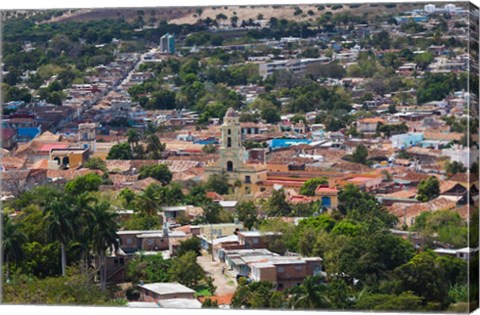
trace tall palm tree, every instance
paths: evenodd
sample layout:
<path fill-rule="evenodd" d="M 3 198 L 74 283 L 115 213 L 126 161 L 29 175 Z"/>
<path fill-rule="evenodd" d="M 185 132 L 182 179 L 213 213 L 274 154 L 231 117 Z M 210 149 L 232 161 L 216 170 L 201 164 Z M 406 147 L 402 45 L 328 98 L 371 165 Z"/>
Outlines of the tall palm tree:
<path fill-rule="evenodd" d="M 24 258 L 24 254 L 22 248 L 22 244 L 26 242 L 27 240 L 26 236 L 20 231 L 18 223 L 14 223 L 7 215 L 1 214 L 0 218 L 3 222 L 2 233 L 2 237 L 1 248 L 0 252 L 2 252 L 5 259 L 6 277 L 6 281 L 9 282 L 10 280 L 10 273 L 9 262 L 13 261 L 17 262 Z"/>
<path fill-rule="evenodd" d="M 81 269 L 83 274 L 85 274 L 89 265 L 90 257 L 89 253 L 90 249 L 90 244 L 92 237 L 92 222 L 94 225 L 94 220 L 91 207 L 92 203 L 97 201 L 97 199 L 89 193 L 84 193 L 75 197 L 73 201 L 73 209 L 75 229 L 74 236 L 76 244 L 79 248 L 81 252 L 81 258 L 82 262 Z"/>
<path fill-rule="evenodd" d="M 127 141 L 130 145 L 133 153 L 133 150 L 134 146 L 138 145 L 138 143 L 141 139 L 141 135 L 139 134 L 137 130 L 133 129 L 128 129 L 127 134 Z"/>
<path fill-rule="evenodd" d="M 292 288 L 290 292 L 291 296 L 289 302 L 290 306 L 294 309 L 323 309 L 328 308 L 329 304 L 330 304 L 327 298 L 327 286 L 321 282 L 321 277 L 317 276 L 309 276 L 304 279 L 301 285 L 296 287 Z"/>
<path fill-rule="evenodd" d="M 136 208 L 145 214 L 150 216 L 157 215 L 157 211 L 161 209 L 161 197 L 160 192 L 157 185 L 149 185 L 141 195 L 137 195 L 135 202 L 136 202 Z"/>
<path fill-rule="evenodd" d="M 100 268 L 100 273 L 101 289 L 106 290 L 107 275 L 106 264 L 106 250 L 112 247 L 115 251 L 119 245 L 118 235 L 117 237 L 118 224 L 116 220 L 117 214 L 110 210 L 110 204 L 106 201 L 98 201 L 91 208 L 93 217 L 92 234 L 92 242 L 93 248 L 98 257 Z"/>
<path fill-rule="evenodd" d="M 65 276 L 67 263 L 66 258 L 66 251 L 65 246 L 70 239 L 73 233 L 73 219 L 72 210 L 68 202 L 63 197 L 56 197 L 50 201 L 44 210 L 45 220 L 47 220 L 47 231 L 49 239 L 60 242 L 61 248 L 61 256 L 62 276 Z"/>

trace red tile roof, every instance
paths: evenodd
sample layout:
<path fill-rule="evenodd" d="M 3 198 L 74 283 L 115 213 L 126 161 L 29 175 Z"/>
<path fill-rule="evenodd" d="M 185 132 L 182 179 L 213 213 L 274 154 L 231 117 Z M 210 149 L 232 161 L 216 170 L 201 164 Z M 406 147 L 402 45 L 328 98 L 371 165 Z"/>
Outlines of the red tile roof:
<path fill-rule="evenodd" d="M 10 139 L 16 135 L 16 132 L 13 130 L 9 128 L 2 128 L 2 140 L 5 141 Z"/>

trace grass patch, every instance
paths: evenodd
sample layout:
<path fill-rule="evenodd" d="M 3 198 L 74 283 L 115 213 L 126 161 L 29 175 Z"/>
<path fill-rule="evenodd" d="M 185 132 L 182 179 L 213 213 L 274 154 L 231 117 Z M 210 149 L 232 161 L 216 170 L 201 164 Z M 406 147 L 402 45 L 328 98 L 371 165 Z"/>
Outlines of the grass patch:
<path fill-rule="evenodd" d="M 195 295 L 197 297 L 208 297 L 212 296 L 212 293 L 207 289 L 203 289 L 201 290 L 196 292 Z"/>

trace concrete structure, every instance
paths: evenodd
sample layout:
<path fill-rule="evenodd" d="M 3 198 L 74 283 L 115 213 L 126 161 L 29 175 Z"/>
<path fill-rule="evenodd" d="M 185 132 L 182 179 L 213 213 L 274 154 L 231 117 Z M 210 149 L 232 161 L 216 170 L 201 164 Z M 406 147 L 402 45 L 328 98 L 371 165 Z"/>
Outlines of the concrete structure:
<path fill-rule="evenodd" d="M 266 63 L 259 63 L 259 75 L 263 77 L 264 79 L 270 75 L 272 75 L 276 71 L 283 70 L 287 70 L 295 74 L 304 73 L 308 66 L 313 64 L 324 63 L 330 61 L 330 58 L 326 57 L 321 57 L 317 58 L 294 59 L 288 60 L 278 60 Z"/>
<path fill-rule="evenodd" d="M 392 146 L 396 149 L 406 149 L 410 147 L 415 146 L 419 143 L 424 140 L 424 137 L 422 133 L 405 133 L 407 134 L 403 134 L 395 135 L 390 138 L 392 142 Z"/>
<path fill-rule="evenodd" d="M 88 149 L 80 148 L 76 148 L 56 149 L 51 149 L 48 164 L 48 168 L 56 170 L 61 169 L 72 169 L 80 167 L 88 160 L 89 154 Z"/>
<path fill-rule="evenodd" d="M 219 255 L 220 259 L 224 261 L 229 269 L 233 270 L 238 274 L 248 277 L 255 281 L 271 281 L 276 285 L 278 290 L 294 287 L 302 283 L 306 276 L 317 275 L 322 274 L 322 258 L 318 257 L 284 256 L 273 253 L 266 249 L 233 249 L 231 250 L 220 250 Z"/>
<path fill-rule="evenodd" d="M 249 231 L 237 232 L 239 245 L 243 246 L 245 249 L 249 249 L 266 248 L 268 244 L 273 238 L 277 237 L 283 233 L 277 232 L 271 232 Z"/>
<path fill-rule="evenodd" d="M 160 40 L 160 50 L 162 53 L 173 54 L 175 53 L 175 39 L 174 35 L 167 33 L 163 35 Z"/>
<path fill-rule="evenodd" d="M 156 302 L 164 300 L 179 299 L 195 299 L 194 295 L 195 291 L 179 283 L 154 283 L 142 285 L 139 286 L 140 290 L 140 300 L 146 302 Z"/>
<path fill-rule="evenodd" d="M 460 145 L 453 145 L 452 148 L 444 149 L 442 149 L 442 155 L 444 156 L 448 156 L 451 162 L 455 161 L 461 163 L 466 167 L 471 167 L 472 164 L 477 160 L 478 156 L 478 150 L 476 150 L 466 147 L 464 147 Z"/>
<path fill-rule="evenodd" d="M 241 186 L 235 188 L 236 192 L 240 192 L 245 195 L 249 195 L 257 193 L 260 189 L 261 182 L 267 180 L 267 167 L 263 164 L 246 164 L 244 159 L 247 155 L 241 141 L 241 130 L 238 113 L 231 107 L 225 115 L 223 124 L 220 128 L 222 133 L 222 137 L 219 151 L 220 155 L 220 159 L 213 165 L 206 166 L 204 170 L 204 180 L 207 180 L 210 175 L 214 174 L 218 174 L 226 172 L 228 176 L 228 182 L 233 188 L 236 183 L 240 182 Z"/>
<path fill-rule="evenodd" d="M 315 192 L 315 196 L 317 196 L 321 198 L 321 206 L 327 208 L 332 208 L 336 209 L 338 206 L 338 189 L 336 188 L 331 188 L 327 185 L 320 185 L 316 188 Z"/>
<path fill-rule="evenodd" d="M 88 149 L 91 153 L 97 152 L 96 151 L 96 123 L 82 123 L 78 125 L 78 142 L 82 148 Z"/>

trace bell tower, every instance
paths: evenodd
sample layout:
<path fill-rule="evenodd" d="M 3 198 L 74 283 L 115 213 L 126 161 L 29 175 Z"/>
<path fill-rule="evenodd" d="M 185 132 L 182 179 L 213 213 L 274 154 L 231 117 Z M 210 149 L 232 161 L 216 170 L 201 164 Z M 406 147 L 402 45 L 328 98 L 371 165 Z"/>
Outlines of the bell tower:
<path fill-rule="evenodd" d="M 82 123 L 78 125 L 78 142 L 81 146 L 81 147 L 86 149 L 88 148 L 90 153 L 92 153 L 96 151 L 96 124 L 94 123 Z"/>
<path fill-rule="evenodd" d="M 233 108 L 229 108 L 225 115 L 223 124 L 220 128 L 222 133 L 222 137 L 220 149 L 220 167 L 226 172 L 237 172 L 244 164 L 243 158 L 244 156 L 245 150 L 241 142 L 241 130 L 238 113 Z"/>

